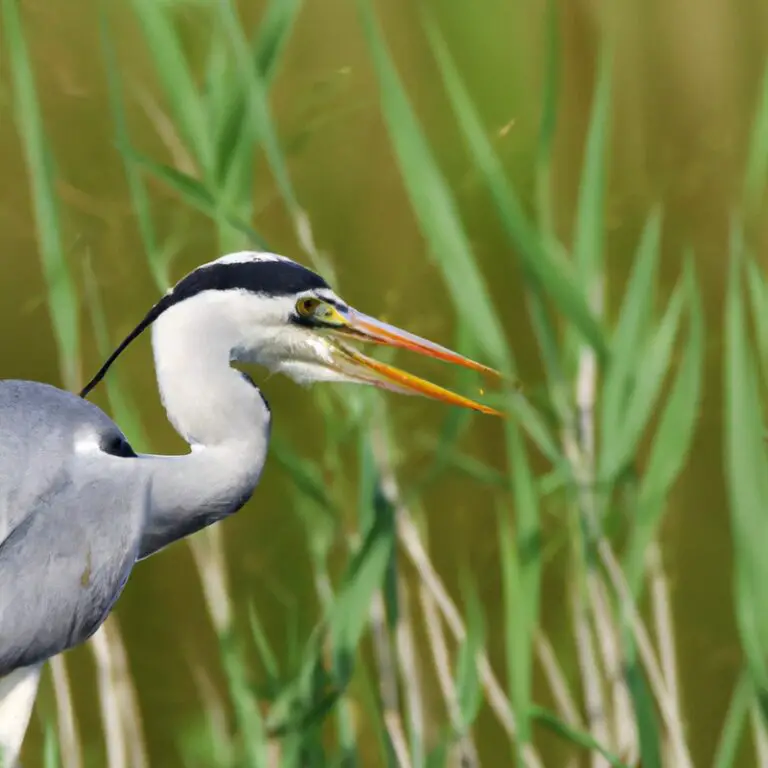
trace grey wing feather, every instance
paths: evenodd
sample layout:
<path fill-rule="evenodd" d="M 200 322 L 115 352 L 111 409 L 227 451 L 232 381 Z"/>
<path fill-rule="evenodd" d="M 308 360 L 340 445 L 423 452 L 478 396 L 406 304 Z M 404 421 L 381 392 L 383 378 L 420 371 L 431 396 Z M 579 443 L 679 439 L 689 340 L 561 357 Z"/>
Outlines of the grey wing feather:
<path fill-rule="evenodd" d="M 98 446 L 127 444 L 115 424 L 97 407 L 61 390 L 30 382 L 0 381 L 0 676 L 20 666 L 36 663 L 87 639 L 102 623 L 121 591 L 135 561 L 149 503 L 149 480 L 140 473 L 138 462 L 108 454 Z M 91 450 L 77 450 L 76 445 L 92 446 Z"/>

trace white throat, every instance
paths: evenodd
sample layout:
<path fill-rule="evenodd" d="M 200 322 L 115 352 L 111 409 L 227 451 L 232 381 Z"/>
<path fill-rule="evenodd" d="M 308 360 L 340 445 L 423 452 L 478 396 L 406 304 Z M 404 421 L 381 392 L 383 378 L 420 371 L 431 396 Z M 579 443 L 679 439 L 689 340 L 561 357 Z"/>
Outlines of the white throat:
<path fill-rule="evenodd" d="M 261 441 L 269 427 L 270 411 L 260 392 L 229 364 L 243 342 L 240 325 L 228 310 L 226 298 L 209 291 L 165 310 L 152 325 L 152 340 L 159 391 L 170 422 L 188 443 L 212 446 L 230 442 L 250 442 L 257 436 Z"/>

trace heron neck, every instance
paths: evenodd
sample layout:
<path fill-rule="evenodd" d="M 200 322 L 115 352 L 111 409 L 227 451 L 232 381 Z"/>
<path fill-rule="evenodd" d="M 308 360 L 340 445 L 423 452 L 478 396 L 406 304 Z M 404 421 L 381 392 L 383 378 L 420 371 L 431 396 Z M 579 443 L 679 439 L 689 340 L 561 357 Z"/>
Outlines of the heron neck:
<path fill-rule="evenodd" d="M 231 367 L 230 363 L 240 338 L 235 322 L 213 303 L 206 309 L 205 305 L 182 302 L 163 313 L 152 326 L 152 339 L 157 380 L 162 401 L 170 421 L 178 433 L 191 445 L 213 446 L 231 442 L 251 442 L 255 435 L 262 436 L 270 421 L 269 409 L 259 390 L 242 373 Z"/>
<path fill-rule="evenodd" d="M 266 459 L 271 423 L 270 410 L 258 389 L 229 363 L 238 339 L 228 326 L 226 318 L 206 317 L 200 312 L 183 312 L 183 303 L 163 314 L 153 325 L 153 346 L 159 391 L 169 419 L 176 430 L 192 447 L 192 452 L 183 456 L 142 456 L 152 487 L 150 516 L 142 539 L 140 557 L 146 557 L 172 542 L 209 525 L 238 510 L 250 496 L 257 484 Z"/>

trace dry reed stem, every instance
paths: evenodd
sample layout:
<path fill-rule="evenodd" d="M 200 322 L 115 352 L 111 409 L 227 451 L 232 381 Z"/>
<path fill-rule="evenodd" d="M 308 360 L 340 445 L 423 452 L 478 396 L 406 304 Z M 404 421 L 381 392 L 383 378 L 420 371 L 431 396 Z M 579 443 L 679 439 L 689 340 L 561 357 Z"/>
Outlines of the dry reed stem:
<path fill-rule="evenodd" d="M 653 542 L 649 548 L 646 558 L 650 584 L 651 607 L 654 620 L 655 632 L 659 646 L 659 656 L 660 664 L 672 701 L 679 702 L 680 698 L 678 682 L 678 671 L 675 648 L 674 627 L 672 618 L 668 579 L 663 567 L 663 562 L 658 542 Z"/>
<path fill-rule="evenodd" d="M 406 707 L 408 721 L 413 740 L 422 745 L 425 743 L 425 709 L 420 671 L 414 637 L 409 592 L 401 577 L 398 584 L 399 613 L 400 617 L 395 630 L 396 638 L 397 657 Z"/>
<path fill-rule="evenodd" d="M 270 739 L 267 744 L 266 753 L 267 751 L 266 758 L 268 768 L 281 768 L 282 762 L 282 749 L 279 740 L 275 739 Z"/>
<path fill-rule="evenodd" d="M 678 669 L 675 646 L 674 626 L 669 589 L 669 582 L 663 564 L 663 560 L 658 542 L 654 541 L 650 546 L 646 557 L 648 576 L 650 583 L 650 599 L 656 637 L 659 649 L 659 658 L 662 671 L 669 693 L 676 720 L 683 724 L 684 720 L 681 711 L 681 700 L 678 677 Z"/>
<path fill-rule="evenodd" d="M 168 116 L 164 110 L 147 88 L 140 84 L 136 83 L 132 85 L 132 90 L 137 100 L 155 129 L 156 133 L 171 155 L 172 161 L 176 169 L 192 177 L 197 177 L 197 164 L 181 139 L 172 118 Z"/>
<path fill-rule="evenodd" d="M 116 616 L 111 615 L 94 635 L 90 644 L 97 670 L 98 687 L 110 768 L 125 766 L 132 768 L 147 768 L 148 761 L 141 723 L 140 713 Z"/>
<path fill-rule="evenodd" d="M 582 344 L 579 349 L 575 387 L 576 415 L 577 423 L 575 435 L 572 427 L 566 433 L 564 448 L 577 482 L 580 513 L 586 519 L 591 530 L 597 530 L 598 509 L 594 494 L 595 458 L 595 432 L 594 413 L 596 398 L 598 367 L 596 352 L 590 347 Z M 608 713 L 603 688 L 603 678 L 599 671 L 589 626 L 589 612 L 584 604 L 575 606 L 577 640 L 584 678 L 585 703 L 592 735 L 606 746 L 611 745 L 608 723 Z M 590 567 L 586 575 L 586 594 L 579 592 L 579 602 L 589 600 L 596 633 L 600 640 L 605 662 L 619 655 L 610 615 L 597 600 L 595 581 L 598 577 Z M 596 279 L 590 290 L 589 303 L 593 312 L 600 318 L 603 308 L 603 285 Z M 610 768 L 607 760 L 597 752 L 593 752 L 591 762 L 593 768 Z"/>
<path fill-rule="evenodd" d="M 206 605 L 213 626 L 219 637 L 230 628 L 232 623 L 232 606 L 229 590 L 222 527 L 214 525 L 202 530 L 188 539 L 194 562 L 199 575 Z"/>
<path fill-rule="evenodd" d="M 441 622 L 434 598 L 422 583 L 419 590 L 424 620 L 438 682 L 440 687 L 452 727 L 460 736 L 457 748 L 459 759 L 459 764 L 465 768 L 472 768 L 479 765 L 477 753 L 469 732 L 464 728 L 455 685 L 451 672 L 450 657 Z"/>
<path fill-rule="evenodd" d="M 611 634 L 610 641 L 598 634 L 598 642 L 603 658 L 603 667 L 607 683 L 611 688 L 613 700 L 613 722 L 614 734 L 613 739 L 614 749 L 618 754 L 629 755 L 639 754 L 639 738 L 635 723 L 634 712 L 629 690 L 624 678 L 620 637 L 620 630 L 613 618 L 606 587 L 603 581 L 594 573 L 594 578 L 589 581 L 590 588 L 593 592 L 592 599 L 593 603 L 606 617 L 605 624 L 610 626 Z"/>
<path fill-rule="evenodd" d="M 387 630 L 385 606 L 381 590 L 377 590 L 373 597 L 369 612 L 374 652 L 378 673 L 378 678 L 385 726 L 398 762 L 402 768 L 411 768 L 412 763 L 410 757 L 407 740 L 400 715 L 397 676 L 389 635 Z"/>
<path fill-rule="evenodd" d="M 587 587 L 586 594 L 578 588 L 573 596 L 574 633 L 583 686 L 585 708 L 591 735 L 606 746 L 611 745 L 607 725 L 607 712 L 602 685 L 602 676 L 597 665 L 597 659 L 594 649 L 586 601 L 595 591 Z M 584 458 L 583 449 L 573 427 L 564 428 L 562 437 L 565 454 L 571 466 L 577 487 L 580 516 L 587 521 L 589 531 L 597 530 L 595 505 L 593 493 L 592 457 Z M 594 438 L 591 420 L 594 381 L 590 377 L 594 375 L 594 367 L 587 362 L 593 357 L 582 352 L 577 383 L 577 402 L 579 430 L 584 434 L 587 445 L 592 446 Z M 592 602 L 591 607 L 598 636 L 610 632 L 610 627 L 605 627 L 605 618 Z M 608 762 L 598 752 L 593 752 L 591 759 L 592 768 L 609 768 Z M 586 574 L 587 586 L 596 575 L 590 572 Z"/>
<path fill-rule="evenodd" d="M 466 637 L 466 630 L 458 610 L 449 595 L 424 549 L 417 530 L 406 509 L 400 506 L 397 513 L 397 523 L 398 539 L 424 584 L 433 596 L 449 628 L 457 641 L 462 642 Z M 516 725 L 511 705 L 494 673 L 487 656 L 484 652 L 478 652 L 476 659 L 478 672 L 490 707 L 507 734 L 512 738 L 516 735 Z M 524 757 L 527 765 L 531 768 L 542 768 L 543 764 L 534 746 L 529 744 L 524 748 Z"/>
<path fill-rule="evenodd" d="M 114 683 L 117 687 L 117 692 L 123 719 L 124 729 L 128 738 L 128 753 L 129 765 L 133 768 L 147 768 L 149 762 L 143 732 L 140 710 L 125 648 L 116 618 L 112 619 L 106 627 L 106 634 L 111 653 Z"/>
<path fill-rule="evenodd" d="M 621 608 L 626 612 L 637 646 L 638 653 L 648 676 L 649 681 L 664 721 L 674 751 L 676 768 L 694 768 L 684 734 L 684 726 L 677 714 L 677 706 L 666 687 L 664 677 L 654 654 L 653 645 L 647 630 L 638 612 L 622 570 L 607 540 L 603 538 L 598 542 L 598 553 L 620 602 Z"/>
<path fill-rule="evenodd" d="M 581 728 L 583 724 L 580 713 L 568 687 L 565 676 L 560 666 L 551 643 L 547 637 L 541 630 L 537 630 L 535 641 L 536 654 L 554 699 L 556 707 L 564 721 L 576 728 Z"/>
<path fill-rule="evenodd" d="M 49 666 L 51 670 L 53 687 L 56 706 L 60 757 L 63 768 L 79 768 L 83 765 L 82 754 L 82 747 L 77 729 L 72 692 L 64 656 L 56 655 L 50 659 Z"/>
<path fill-rule="evenodd" d="M 105 630 L 106 622 L 92 637 L 89 646 L 93 654 L 97 672 L 97 681 L 103 729 L 107 754 L 107 765 L 111 768 L 128 768 L 126 738 L 120 711 L 120 703 L 116 691 L 116 686 L 112 677 L 112 661 L 109 643 Z"/>
<path fill-rule="evenodd" d="M 584 696 L 584 704 L 590 733 L 596 740 L 605 745 L 610 744 L 607 722 L 606 704 L 602 688 L 602 677 L 598 664 L 586 601 L 582 590 L 576 585 L 572 591 L 572 609 L 577 655 Z M 590 763 L 593 768 L 604 768 L 610 764 L 597 752 L 593 751 L 590 757 Z"/>
<path fill-rule="evenodd" d="M 597 529 L 595 502 L 593 492 L 594 430 L 592 422 L 596 368 L 594 356 L 591 350 L 582 348 L 580 355 L 576 386 L 577 416 L 578 427 L 567 424 L 562 436 L 565 455 L 571 466 L 577 488 L 579 512 L 591 532 Z M 591 735 L 606 746 L 611 745 L 607 725 L 607 712 L 602 685 L 602 677 L 597 665 L 597 658 L 594 650 L 586 601 L 595 592 L 588 587 L 585 594 L 578 588 L 573 597 L 574 632 L 583 685 L 585 709 Z M 610 628 L 605 626 L 605 618 L 592 602 L 591 607 L 598 636 L 610 633 Z M 608 762 L 598 752 L 593 752 L 591 759 L 592 768 L 609 768 Z M 593 577 L 593 573 L 586 573 L 587 585 Z M 589 452 L 585 455 L 585 444 Z"/>
<path fill-rule="evenodd" d="M 418 587 L 427 631 L 438 680 L 452 725 L 459 734 L 463 730 L 455 686 L 450 670 L 449 656 L 440 621 L 432 597 L 424 588 L 423 583 Z M 399 490 L 397 480 L 390 462 L 379 467 L 380 485 L 383 494 L 393 509 L 397 509 Z M 412 639 L 412 628 L 409 624 L 405 634 L 400 633 L 406 619 L 409 620 L 407 589 L 401 577 L 398 581 L 398 592 L 401 608 L 400 618 L 397 629 L 400 635 L 409 638 L 408 647 L 409 654 L 415 662 L 414 645 Z M 460 763 L 470 767 L 478 765 L 476 750 L 469 734 L 462 733 L 458 745 L 459 753 L 469 762 Z M 413 664 L 414 678 L 405 677 L 405 687 L 408 691 L 413 686 L 418 687 L 417 671 Z M 423 743 L 423 729 L 420 741 Z"/>

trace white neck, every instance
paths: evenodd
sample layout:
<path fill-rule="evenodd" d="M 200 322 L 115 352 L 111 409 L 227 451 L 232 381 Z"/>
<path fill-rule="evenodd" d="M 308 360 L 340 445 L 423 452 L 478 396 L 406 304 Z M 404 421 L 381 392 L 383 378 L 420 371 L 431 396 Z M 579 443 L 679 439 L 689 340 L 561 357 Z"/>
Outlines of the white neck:
<path fill-rule="evenodd" d="M 266 459 L 270 428 L 270 411 L 259 390 L 229 364 L 241 342 L 236 325 L 228 316 L 214 294 L 203 294 L 167 309 L 151 327 L 158 387 L 169 419 L 177 432 L 194 448 L 189 455 L 176 457 L 143 457 L 152 485 L 152 507 L 141 547 L 141 557 L 146 557 L 169 543 L 200 529 L 236 511 L 250 496 L 257 484 Z"/>
<path fill-rule="evenodd" d="M 226 312 L 226 298 L 211 292 L 175 305 L 162 314 L 151 327 L 156 374 L 161 397 L 169 419 L 179 434 L 191 445 L 215 446 L 227 442 L 251 442 L 255 435 L 262 435 L 269 423 L 269 411 L 259 391 L 229 364 L 242 341 L 236 323 Z"/>

